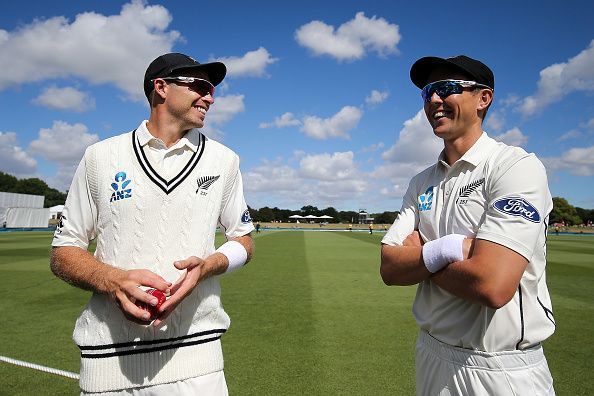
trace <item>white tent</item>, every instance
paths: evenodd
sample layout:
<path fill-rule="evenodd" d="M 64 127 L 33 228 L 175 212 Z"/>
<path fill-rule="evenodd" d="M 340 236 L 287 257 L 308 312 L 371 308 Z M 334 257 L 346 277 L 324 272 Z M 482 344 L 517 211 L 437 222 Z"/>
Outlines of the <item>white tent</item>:
<path fill-rule="evenodd" d="M 59 219 L 64 209 L 64 205 L 57 205 L 49 208 L 50 210 L 50 215 L 49 219 Z"/>
<path fill-rule="evenodd" d="M 0 227 L 44 227 L 48 226 L 47 221 L 49 217 L 49 209 L 43 209 L 45 196 L 40 195 L 22 194 L 18 193 L 0 192 Z M 39 218 L 42 214 L 46 216 L 44 220 L 45 225 L 39 225 L 43 222 Z M 27 223 L 29 221 L 32 223 Z"/>

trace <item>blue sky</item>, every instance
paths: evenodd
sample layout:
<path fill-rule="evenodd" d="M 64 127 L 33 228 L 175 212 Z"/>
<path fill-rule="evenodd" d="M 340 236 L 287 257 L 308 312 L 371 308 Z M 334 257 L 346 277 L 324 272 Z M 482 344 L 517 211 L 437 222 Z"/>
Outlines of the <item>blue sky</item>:
<path fill-rule="evenodd" d="M 142 91 L 142 77 L 150 61 L 164 52 L 184 52 L 202 62 L 220 60 L 228 64 L 228 76 L 216 91 L 216 101 L 206 117 L 205 134 L 228 145 L 240 155 L 246 199 L 253 208 L 267 206 L 294 209 L 307 205 L 374 212 L 398 210 L 410 177 L 436 160 L 442 142 L 434 137 L 423 113 L 419 91 L 409 80 L 409 68 L 416 59 L 426 55 L 449 56 L 464 54 L 483 60 L 495 72 L 495 99 L 483 128 L 490 136 L 533 152 L 546 164 L 552 195 L 565 197 L 575 206 L 594 209 L 594 30 L 592 1 L 559 1 L 479 3 L 474 0 L 448 3 L 383 1 L 305 1 L 293 2 L 246 2 L 144 1 L 12 2 L 1 5 L 0 22 L 0 170 L 21 177 L 39 177 L 62 192 L 68 189 L 75 168 L 88 144 L 134 129 L 149 113 Z"/>

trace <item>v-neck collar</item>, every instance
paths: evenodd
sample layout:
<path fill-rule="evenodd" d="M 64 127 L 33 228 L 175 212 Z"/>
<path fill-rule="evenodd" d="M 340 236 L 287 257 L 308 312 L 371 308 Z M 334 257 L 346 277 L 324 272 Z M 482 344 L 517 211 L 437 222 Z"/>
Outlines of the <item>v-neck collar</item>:
<path fill-rule="evenodd" d="M 204 151 L 205 143 L 206 142 L 205 137 L 201 132 L 199 135 L 199 142 L 198 147 L 179 173 L 168 181 L 163 177 L 153 168 L 148 160 L 138 137 L 136 129 L 132 134 L 132 143 L 136 158 L 141 168 L 150 180 L 166 194 L 169 194 L 177 188 L 193 170 L 199 161 Z"/>

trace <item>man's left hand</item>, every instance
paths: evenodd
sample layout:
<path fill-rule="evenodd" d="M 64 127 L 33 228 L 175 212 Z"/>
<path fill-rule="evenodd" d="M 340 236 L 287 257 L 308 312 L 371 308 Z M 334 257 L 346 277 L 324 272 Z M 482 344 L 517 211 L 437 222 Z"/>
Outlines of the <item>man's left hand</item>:
<path fill-rule="evenodd" d="M 171 313 L 194 289 L 202 280 L 214 274 L 219 274 L 224 272 L 228 265 L 228 260 L 222 253 L 215 253 L 206 259 L 202 259 L 195 256 L 192 256 L 186 259 L 175 262 L 174 265 L 177 269 L 181 270 L 185 269 L 187 271 L 172 285 L 170 296 L 164 304 L 159 309 L 160 315 L 153 323 L 157 328 Z"/>

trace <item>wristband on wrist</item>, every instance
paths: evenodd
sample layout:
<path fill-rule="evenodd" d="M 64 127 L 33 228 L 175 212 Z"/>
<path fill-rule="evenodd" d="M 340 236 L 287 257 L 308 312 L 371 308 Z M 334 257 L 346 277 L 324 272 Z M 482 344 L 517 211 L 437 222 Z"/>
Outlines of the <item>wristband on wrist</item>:
<path fill-rule="evenodd" d="M 459 261 L 463 259 L 463 242 L 466 236 L 458 234 L 450 234 L 438 239 L 425 243 L 422 249 L 422 253 L 424 264 L 431 273 L 435 273 L 443 268 L 453 262 Z"/>
<path fill-rule="evenodd" d="M 228 260 L 229 264 L 227 269 L 225 273 L 231 272 L 241 267 L 246 263 L 247 259 L 247 252 L 243 245 L 236 241 L 228 241 L 219 247 L 216 251 L 226 256 Z"/>

